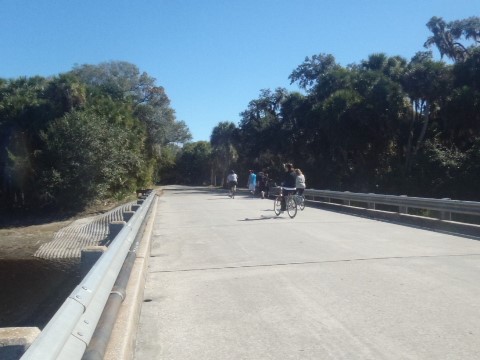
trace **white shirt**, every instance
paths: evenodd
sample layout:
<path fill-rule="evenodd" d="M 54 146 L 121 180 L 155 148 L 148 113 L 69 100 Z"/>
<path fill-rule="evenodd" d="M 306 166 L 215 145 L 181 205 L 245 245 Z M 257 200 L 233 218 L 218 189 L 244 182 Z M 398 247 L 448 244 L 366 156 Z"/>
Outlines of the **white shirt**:
<path fill-rule="evenodd" d="M 234 174 L 229 174 L 227 177 L 227 181 L 229 182 L 231 181 L 238 182 L 238 177 L 236 173 L 232 173 Z"/>
<path fill-rule="evenodd" d="M 305 182 L 305 178 L 303 174 L 301 175 L 297 175 L 296 180 L 296 188 L 305 188 L 306 186 Z"/>

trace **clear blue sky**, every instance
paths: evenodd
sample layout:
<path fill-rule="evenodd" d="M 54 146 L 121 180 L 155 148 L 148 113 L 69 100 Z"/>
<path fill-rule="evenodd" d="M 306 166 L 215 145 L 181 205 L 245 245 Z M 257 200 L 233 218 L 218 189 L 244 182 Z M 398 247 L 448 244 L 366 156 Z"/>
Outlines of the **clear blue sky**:
<path fill-rule="evenodd" d="M 113 60 L 129 61 L 158 80 L 157 84 L 164 87 L 179 120 L 185 121 L 193 136 L 194 141 L 209 139 L 213 127 L 221 121 L 231 121 L 238 124 L 240 112 L 246 109 L 250 101 L 258 97 L 261 89 L 282 87 L 298 91 L 296 85 L 289 85 L 288 75 L 309 56 L 321 53 L 330 53 L 343 65 L 360 62 L 373 53 L 383 52 L 390 56 L 401 55 L 409 59 L 418 51 L 424 50 L 423 43 L 430 34 L 425 25 L 432 16 L 442 17 L 447 21 L 480 15 L 480 0 L 233 0 L 84 0 L 80 1 L 40 0 L 0 0 L 0 78 L 41 75 L 48 76 L 68 71 L 76 64 L 96 64 Z"/>

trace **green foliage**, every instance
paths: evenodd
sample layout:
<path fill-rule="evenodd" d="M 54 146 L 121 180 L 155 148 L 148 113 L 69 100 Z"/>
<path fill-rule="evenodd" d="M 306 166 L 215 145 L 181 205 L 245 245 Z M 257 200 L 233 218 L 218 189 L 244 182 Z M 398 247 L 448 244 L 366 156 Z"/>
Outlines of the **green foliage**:
<path fill-rule="evenodd" d="M 164 147 L 159 155 L 156 159 L 156 170 L 155 183 L 162 184 L 179 183 L 182 176 L 178 171 L 176 161 L 178 154 L 181 152 L 181 148 L 175 144 L 171 144 Z"/>
<path fill-rule="evenodd" d="M 267 169 L 274 176 L 279 176 L 282 163 L 292 161 L 305 172 L 311 187 L 339 190 L 409 194 L 425 196 L 458 197 L 480 199 L 480 195 L 472 179 L 479 169 L 471 164 L 477 160 L 480 117 L 480 59 L 478 47 L 480 37 L 478 17 L 448 23 L 434 17 L 428 25 L 433 34 L 427 41 L 426 46 L 436 45 L 442 54 L 456 61 L 452 65 L 434 60 L 431 52 L 419 52 L 409 61 L 399 56 L 390 57 L 381 53 L 373 54 L 363 61 L 343 67 L 337 63 L 332 55 L 322 54 L 309 57 L 289 75 L 290 83 L 297 83 L 306 94 L 282 92 L 280 96 L 267 89 L 261 91 L 259 98 L 251 101 L 247 109 L 242 113 L 237 134 L 238 163 L 242 169 Z"/>
<path fill-rule="evenodd" d="M 67 208 L 81 208 L 96 199 L 106 199 L 121 191 L 133 190 L 137 187 L 136 175 L 145 165 L 145 161 L 133 151 L 130 141 L 128 132 L 121 128 L 113 126 L 104 118 L 92 115 L 87 112 L 72 112 L 52 123 L 41 136 L 47 147 L 42 155 L 42 160 L 45 164 L 44 170 L 41 175 L 44 191 L 43 196 L 59 206 Z"/>
<path fill-rule="evenodd" d="M 469 58 L 473 49 L 480 43 L 480 17 L 472 17 L 465 19 L 448 22 L 438 17 L 432 17 L 427 24 L 427 26 L 432 33 L 423 46 L 427 47 L 436 46 L 439 51 L 441 56 L 446 56 L 456 62 L 462 62 Z M 469 45 L 469 41 L 473 41 L 473 44 Z"/>
<path fill-rule="evenodd" d="M 200 142 L 188 143 L 183 146 L 182 150 L 178 155 L 176 162 L 176 166 L 178 171 L 181 175 L 178 180 L 180 184 L 195 185 L 203 185 L 210 184 L 212 157 L 212 147 L 209 142 L 203 141 L 198 141 Z"/>
<path fill-rule="evenodd" d="M 210 154 L 211 152 L 211 166 L 214 185 L 217 185 L 215 179 L 217 176 L 220 180 L 220 184 L 224 184 L 223 183 L 229 170 L 238 158 L 237 148 L 238 144 L 237 139 L 237 129 L 234 123 L 228 122 L 221 122 L 213 129 L 210 141 L 211 147 Z"/>
<path fill-rule="evenodd" d="M 310 187 L 338 190 L 391 193 L 480 200 L 477 183 L 480 173 L 480 19 L 475 17 L 448 22 L 433 16 L 427 25 L 432 34 L 425 43 L 426 47 L 436 46 L 441 55 L 453 60 L 452 64 L 436 61 L 430 51 L 419 52 L 409 61 L 401 57 L 375 53 L 359 63 L 341 67 L 330 53 L 308 56 L 289 76 L 291 83 L 296 83 L 303 92 L 290 92 L 282 88 L 261 90 L 258 98 L 250 101 L 237 125 L 229 121 L 221 122 L 214 128 L 209 142 L 189 143 L 191 135 L 185 122 L 177 120 L 164 88 L 156 84 L 156 80 L 130 63 L 117 61 L 93 65 L 78 65 L 71 71 L 51 78 L 33 77 L 0 81 L 0 202 L 2 209 L 29 208 L 40 209 L 51 203 L 62 208 L 82 207 L 95 200 L 123 196 L 138 187 L 148 186 L 152 183 L 222 184 L 229 169 L 235 168 L 242 182 L 247 170 L 267 171 L 277 182 L 282 172 L 282 163 L 292 162 L 305 173 Z"/>
<path fill-rule="evenodd" d="M 52 204 L 62 209 L 81 208 L 94 201 L 110 198 L 120 198 L 133 192 L 136 188 L 150 186 L 153 180 L 157 180 L 161 168 L 172 167 L 176 154 L 169 156 L 170 149 L 188 140 L 191 136 L 185 123 L 177 120 L 163 88 L 155 84 L 155 79 L 145 73 L 141 73 L 135 65 L 124 62 L 111 62 L 98 65 L 79 65 L 70 72 L 47 79 L 40 77 L 0 80 L 0 198 L 1 210 L 14 208 L 38 210 Z"/>
<path fill-rule="evenodd" d="M 415 159 L 416 162 L 410 175 L 410 193 L 419 196 L 426 193 L 433 197 L 443 197 L 449 194 L 449 197 L 457 198 L 461 192 L 456 189 L 457 185 L 456 183 L 461 175 L 461 171 L 467 158 L 466 154 L 461 152 L 456 147 L 448 148 L 442 144 L 438 137 L 427 140 L 419 152 Z"/>
<path fill-rule="evenodd" d="M 110 62 L 97 65 L 84 65 L 75 67 L 72 73 L 96 91 L 94 98 L 97 102 L 99 92 L 109 97 L 115 102 L 125 102 L 132 107 L 134 114 L 147 128 L 147 142 L 152 155 L 159 155 L 161 147 L 175 143 L 183 143 L 191 139 L 191 135 L 185 122 L 175 120 L 175 112 L 170 106 L 170 102 L 163 87 L 155 85 L 155 80 L 146 73 L 141 73 L 135 65 L 125 62 Z"/>
<path fill-rule="evenodd" d="M 289 78 L 292 84 L 298 82 L 301 89 L 308 90 L 322 82 L 322 77 L 340 67 L 337 63 L 333 55 L 329 54 L 318 54 L 311 57 L 306 57 L 303 63 L 296 68 L 290 75 Z"/>

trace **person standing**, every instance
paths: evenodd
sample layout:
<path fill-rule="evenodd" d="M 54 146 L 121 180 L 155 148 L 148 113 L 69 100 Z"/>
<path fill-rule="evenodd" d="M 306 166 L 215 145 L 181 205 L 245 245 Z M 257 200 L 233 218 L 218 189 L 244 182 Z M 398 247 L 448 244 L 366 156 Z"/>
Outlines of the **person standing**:
<path fill-rule="evenodd" d="M 303 195 L 306 185 L 305 177 L 301 170 L 297 168 L 295 171 L 296 175 L 296 193 L 299 195 Z"/>
<path fill-rule="evenodd" d="M 282 184 L 283 190 L 283 194 L 281 204 L 281 211 L 285 211 L 286 209 L 286 197 L 291 194 L 295 194 L 296 190 L 296 175 L 292 164 L 291 163 L 287 163 L 286 165 L 285 163 L 285 172 Z"/>
<path fill-rule="evenodd" d="M 263 172 L 259 172 L 257 175 L 257 184 L 258 192 L 256 193 L 260 194 L 261 198 L 264 199 L 265 197 L 265 176 Z"/>
<path fill-rule="evenodd" d="M 269 177 L 268 173 L 266 173 L 264 174 L 265 190 L 265 195 L 263 195 L 267 198 L 269 197 L 270 185 L 271 179 Z"/>
<path fill-rule="evenodd" d="M 248 188 L 252 194 L 253 195 L 255 194 L 256 184 L 256 175 L 253 170 L 249 170 L 249 175 L 247 185 Z"/>

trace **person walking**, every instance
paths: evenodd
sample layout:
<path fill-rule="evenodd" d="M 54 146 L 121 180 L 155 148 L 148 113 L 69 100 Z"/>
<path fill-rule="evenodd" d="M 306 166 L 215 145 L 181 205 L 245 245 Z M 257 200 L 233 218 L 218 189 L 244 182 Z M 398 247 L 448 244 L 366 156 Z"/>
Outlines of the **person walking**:
<path fill-rule="evenodd" d="M 304 191 L 306 187 L 306 183 L 304 174 L 302 172 L 298 167 L 295 171 L 296 175 L 296 193 L 299 195 L 303 195 Z"/>
<path fill-rule="evenodd" d="M 265 192 L 264 196 L 267 198 L 269 198 L 270 184 L 271 180 L 268 173 L 265 173 L 264 176 L 265 188 Z"/>
<path fill-rule="evenodd" d="M 264 199 L 265 197 L 265 175 L 263 172 L 259 172 L 257 176 L 257 184 L 258 192 L 256 193 L 260 194 L 261 198 Z"/>
<path fill-rule="evenodd" d="M 285 169 L 285 172 L 282 184 L 283 190 L 283 194 L 281 202 L 281 211 L 285 211 L 286 209 L 286 197 L 291 194 L 295 194 L 296 190 L 296 176 L 292 163 L 288 163 L 284 165 Z"/>
<path fill-rule="evenodd" d="M 256 175 L 253 170 L 249 170 L 249 174 L 248 178 L 247 187 L 253 196 L 255 194 L 256 184 Z"/>

